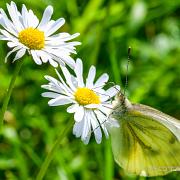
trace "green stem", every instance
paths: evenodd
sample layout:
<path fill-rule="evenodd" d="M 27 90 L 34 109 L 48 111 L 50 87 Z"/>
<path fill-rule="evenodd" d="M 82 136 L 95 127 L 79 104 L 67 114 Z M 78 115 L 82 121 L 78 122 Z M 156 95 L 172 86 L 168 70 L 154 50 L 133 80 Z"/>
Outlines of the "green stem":
<path fill-rule="evenodd" d="M 52 148 L 46 157 L 42 165 L 38 174 L 36 178 L 36 180 L 42 180 L 47 170 L 47 169 L 51 162 L 55 154 L 55 153 L 57 150 L 63 139 L 67 134 L 72 127 L 73 123 L 73 121 L 69 120 L 69 122 L 65 127 L 64 129 L 55 142 L 52 147 Z"/>
<path fill-rule="evenodd" d="M 107 180 L 113 180 L 114 178 L 113 179 L 114 174 L 113 159 L 112 155 L 111 144 L 110 139 L 107 139 L 105 142 L 105 166 L 104 170 L 105 168 L 105 173 L 104 173 L 105 175 L 104 179 Z"/>
<path fill-rule="evenodd" d="M 23 59 L 21 60 L 19 60 L 17 61 L 15 70 L 9 85 L 9 89 L 8 87 L 7 93 L 4 99 L 2 107 L 0 114 L 0 128 L 1 130 L 3 125 L 4 115 L 6 110 L 11 96 L 13 88 L 14 88 L 15 82 L 20 70 L 23 63 Z"/>

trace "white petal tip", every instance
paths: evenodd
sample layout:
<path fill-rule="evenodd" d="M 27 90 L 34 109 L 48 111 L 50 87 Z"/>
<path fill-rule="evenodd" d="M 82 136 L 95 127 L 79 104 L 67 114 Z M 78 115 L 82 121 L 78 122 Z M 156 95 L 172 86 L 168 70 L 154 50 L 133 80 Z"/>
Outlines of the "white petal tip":
<path fill-rule="evenodd" d="M 50 100 L 48 103 L 49 106 L 56 106 L 52 104 L 54 103 L 53 102 Z"/>
<path fill-rule="evenodd" d="M 52 13 L 53 11 L 53 6 L 49 5 L 48 7 L 47 5 L 47 9 L 49 9 Z"/>
<path fill-rule="evenodd" d="M 97 144 L 101 144 L 102 140 L 103 139 L 96 139 Z"/>
<path fill-rule="evenodd" d="M 44 78 L 48 80 L 49 80 L 49 76 L 47 75 L 45 75 Z"/>

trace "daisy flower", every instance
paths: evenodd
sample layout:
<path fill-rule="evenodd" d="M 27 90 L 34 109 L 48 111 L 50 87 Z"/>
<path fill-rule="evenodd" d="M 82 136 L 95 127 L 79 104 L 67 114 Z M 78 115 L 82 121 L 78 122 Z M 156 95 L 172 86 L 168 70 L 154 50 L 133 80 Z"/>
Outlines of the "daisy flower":
<path fill-rule="evenodd" d="M 0 31 L 0 40 L 8 41 L 7 46 L 13 49 L 6 55 L 5 62 L 7 59 L 14 51 L 16 54 L 13 61 L 17 60 L 24 56 L 27 51 L 32 57 L 36 64 L 40 65 L 43 63 L 49 62 L 52 66 L 57 67 L 59 63 L 62 65 L 66 64 L 73 68 L 75 64 L 74 60 L 70 56 L 71 53 L 76 53 L 75 48 L 76 45 L 80 45 L 80 42 L 68 42 L 73 39 L 79 35 L 78 33 L 71 35 L 65 32 L 61 33 L 54 34 L 65 22 L 64 18 L 60 18 L 56 20 L 50 20 L 53 13 L 53 6 L 48 6 L 45 10 L 42 18 L 40 22 L 38 18 L 34 14 L 32 10 L 28 10 L 24 4 L 20 13 L 17 8 L 16 4 L 13 2 L 9 3 L 11 4 L 7 4 L 7 9 L 9 14 L 9 18 L 6 14 L 3 9 L 0 9 L 0 24 L 3 28 Z"/>
<path fill-rule="evenodd" d="M 74 75 L 69 72 L 65 66 L 61 66 L 62 71 L 64 78 L 55 70 L 60 80 L 58 80 L 50 76 L 44 76 L 50 82 L 46 85 L 42 85 L 42 88 L 49 90 L 49 92 L 42 93 L 42 96 L 50 98 L 52 99 L 47 103 L 51 106 L 56 106 L 68 104 L 71 105 L 67 109 L 67 113 L 74 113 L 74 117 L 75 123 L 73 129 L 73 134 L 77 137 L 81 137 L 81 140 L 86 144 L 88 143 L 92 132 L 94 133 L 95 137 L 97 143 L 101 143 L 102 135 L 102 129 L 106 137 L 108 137 L 108 132 L 106 127 L 107 119 L 112 107 L 111 98 L 116 95 L 120 88 L 119 86 L 115 86 L 108 89 L 109 90 L 104 90 L 103 87 L 107 82 L 109 78 L 108 74 L 102 74 L 95 83 L 96 68 L 93 66 L 90 68 L 85 84 L 83 78 L 83 67 L 81 59 L 77 59 L 74 70 Z"/>

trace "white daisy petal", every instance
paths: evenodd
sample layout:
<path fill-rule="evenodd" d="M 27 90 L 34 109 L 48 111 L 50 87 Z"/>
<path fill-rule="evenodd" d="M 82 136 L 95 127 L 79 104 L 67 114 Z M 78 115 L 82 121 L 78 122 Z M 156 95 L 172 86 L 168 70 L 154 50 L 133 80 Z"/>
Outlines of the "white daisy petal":
<path fill-rule="evenodd" d="M 31 27 L 36 28 L 38 26 L 39 22 L 38 18 L 35 16 L 32 10 L 29 10 L 28 15 L 28 26 Z"/>
<path fill-rule="evenodd" d="M 111 110 L 111 109 L 102 105 L 99 105 L 98 108 L 99 110 L 108 116 L 110 114 Z"/>
<path fill-rule="evenodd" d="M 65 32 L 57 34 L 56 34 L 46 38 L 48 39 L 46 40 L 54 40 L 60 43 L 71 40 L 79 36 L 80 34 L 81 33 L 76 33 L 72 35 L 68 34 L 70 33 L 63 33 Z"/>
<path fill-rule="evenodd" d="M 14 52 L 17 51 L 23 47 L 16 46 L 18 47 L 13 48 L 7 55 L 5 58 L 5 62 L 7 62 L 8 57 Z"/>
<path fill-rule="evenodd" d="M 72 79 L 71 75 L 67 69 L 66 67 L 62 66 L 60 66 L 63 72 L 64 75 L 65 73 L 65 76 L 66 82 L 73 91 L 75 91 L 76 88 L 75 87 L 72 81 Z"/>
<path fill-rule="evenodd" d="M 56 106 L 68 104 L 73 103 L 72 99 L 68 98 L 70 97 L 60 95 L 60 96 L 54 99 L 52 99 L 47 103 L 51 106 Z"/>
<path fill-rule="evenodd" d="M 84 85 L 83 79 L 82 76 L 83 71 L 83 67 L 81 59 L 77 59 L 76 61 L 76 65 L 74 71 L 75 73 L 77 78 L 78 84 L 79 87 L 83 87 Z"/>
<path fill-rule="evenodd" d="M 93 86 L 94 79 L 96 74 L 96 68 L 93 66 L 92 65 L 89 71 L 88 76 L 86 80 L 86 87 L 90 88 L 90 90 Z"/>
<path fill-rule="evenodd" d="M 88 137 L 87 139 L 88 136 L 90 139 L 89 134 L 91 135 L 91 121 L 89 117 L 87 112 L 85 112 L 85 115 L 83 120 L 84 120 L 83 128 L 81 138 L 82 141 L 87 142 Z"/>
<path fill-rule="evenodd" d="M 47 75 L 43 76 L 46 77 L 44 78 L 56 85 L 59 86 L 59 81 L 52 77 Z"/>
<path fill-rule="evenodd" d="M 67 65 L 73 69 L 75 67 L 75 63 L 73 58 L 72 58 L 68 55 L 63 55 L 63 52 L 60 56 L 59 54 L 61 60 L 67 64 Z"/>
<path fill-rule="evenodd" d="M 3 9 L 0 9 L 0 13 L 2 16 L 3 21 L 1 21 L 1 25 L 9 32 L 15 36 L 17 37 L 18 35 L 17 30 L 12 23 L 8 18 Z"/>
<path fill-rule="evenodd" d="M 65 22 L 64 18 L 59 18 L 61 19 L 56 20 L 52 25 L 50 29 L 46 32 L 46 36 L 49 36 L 58 30 Z"/>
<path fill-rule="evenodd" d="M 50 28 L 51 30 L 51 28 L 55 22 L 55 20 L 51 20 L 45 25 L 44 26 L 44 32 L 47 32 Z M 51 36 L 48 37 L 47 35 L 46 37 L 48 41 Z M 53 35 L 52 33 L 52 36 L 55 36 L 57 34 Z"/>
<path fill-rule="evenodd" d="M 84 115 L 84 107 L 83 106 L 79 106 L 77 109 L 77 110 L 74 115 L 74 118 L 76 122 L 79 122 L 83 119 Z"/>
<path fill-rule="evenodd" d="M 37 55 L 36 51 L 35 50 L 31 50 L 31 54 L 36 64 L 41 65 L 42 63 L 42 62 L 38 56 Z"/>
<path fill-rule="evenodd" d="M 78 88 L 78 83 L 76 78 L 72 75 L 71 76 L 71 80 L 73 84 L 76 89 Z"/>
<path fill-rule="evenodd" d="M 49 58 L 49 61 L 51 65 L 55 68 L 59 67 L 58 66 L 58 63 L 51 58 Z"/>
<path fill-rule="evenodd" d="M 99 104 L 90 104 L 83 106 L 87 108 L 89 109 L 98 108 L 99 106 Z"/>
<path fill-rule="evenodd" d="M 58 40 L 62 41 L 65 41 L 67 37 L 68 38 L 70 35 L 71 34 L 64 32 L 62 32 L 48 37 L 47 38 L 46 37 L 47 41 L 54 40 L 60 41 Z"/>
<path fill-rule="evenodd" d="M 59 86 L 52 85 L 48 84 L 49 85 L 41 85 L 42 88 L 55 92 L 63 94 L 66 94 L 64 90 Z"/>
<path fill-rule="evenodd" d="M 56 98 L 60 96 L 60 94 L 52 92 L 46 92 L 41 94 L 42 96 L 43 97 Z"/>
<path fill-rule="evenodd" d="M 53 7 L 52 6 L 48 6 L 45 10 L 43 14 L 42 20 L 41 21 L 38 26 L 39 29 L 42 29 L 44 25 L 46 25 L 50 20 L 53 13 Z"/>
<path fill-rule="evenodd" d="M 28 27 L 28 21 L 27 16 L 28 18 L 28 12 L 26 7 L 23 3 L 22 10 L 22 21 L 25 29 L 26 28 Z"/>
<path fill-rule="evenodd" d="M 108 80 L 109 78 L 108 74 L 104 73 L 104 74 L 100 76 L 94 85 L 94 88 L 98 88 L 96 87 L 100 88 L 98 87 L 102 88 Z"/>
<path fill-rule="evenodd" d="M 120 90 L 120 86 L 116 85 L 117 86 L 114 86 L 108 89 L 105 94 L 107 94 L 103 96 L 101 100 L 104 102 L 105 101 L 106 101 L 116 95 Z"/>
<path fill-rule="evenodd" d="M 79 122 L 75 122 L 73 129 L 73 134 L 78 138 L 82 135 L 83 125 L 84 125 L 84 121 L 83 120 Z"/>
<path fill-rule="evenodd" d="M 7 40 L 5 41 L 11 40 L 9 38 L 3 35 L 0 35 L 0 40 Z"/>
<path fill-rule="evenodd" d="M 6 38 L 7 36 L 10 40 L 14 41 L 18 41 L 15 39 L 15 37 L 5 30 L 0 30 L 1 34 L 3 34 Z"/>
<path fill-rule="evenodd" d="M 91 133 L 89 133 L 86 137 L 85 141 L 84 139 L 83 141 L 86 146 L 89 142 L 91 135 Z"/>
<path fill-rule="evenodd" d="M 41 58 L 42 62 L 45 63 L 49 61 L 49 59 L 50 59 L 52 58 L 48 55 L 49 54 L 43 51 L 36 51 L 37 55 Z"/>
<path fill-rule="evenodd" d="M 11 5 L 7 4 L 7 8 L 10 16 L 12 20 L 18 31 L 21 31 L 23 28 L 22 24 L 20 23 L 18 15 L 18 11 L 16 5 L 13 1 L 11 1 Z"/>
<path fill-rule="evenodd" d="M 67 108 L 67 112 L 70 113 L 75 113 L 79 107 L 79 105 L 78 104 L 74 104 L 72 105 Z"/>
<path fill-rule="evenodd" d="M 64 87 L 66 91 L 72 94 L 75 93 L 69 88 L 68 84 L 67 86 L 63 79 L 60 75 L 56 69 L 55 70 L 58 76 Z"/>
<path fill-rule="evenodd" d="M 66 65 L 61 63 L 63 62 L 67 64 L 67 65 L 73 69 L 74 69 L 75 65 L 75 63 L 74 59 L 69 56 L 69 52 L 65 52 L 65 49 L 64 51 L 60 50 L 56 50 L 58 49 L 54 50 L 50 49 L 51 48 L 45 48 L 49 50 L 48 51 L 52 52 L 50 53 L 54 55 L 53 58 L 54 59 L 58 62 L 63 65 Z"/>
<path fill-rule="evenodd" d="M 11 42 L 9 42 L 7 43 L 8 47 L 13 48 L 17 46 L 17 43 Z"/>
<path fill-rule="evenodd" d="M 94 112 L 89 112 L 91 113 L 90 117 L 91 115 L 91 122 L 93 130 L 95 137 L 97 143 L 100 144 L 102 139 L 102 134 L 100 126 L 96 117 L 95 116 Z"/>
<path fill-rule="evenodd" d="M 13 58 L 13 62 L 19 59 L 23 56 L 24 56 L 24 55 L 26 51 L 26 49 L 21 49 L 19 50 L 18 50 L 14 59 Z"/>
<path fill-rule="evenodd" d="M 43 88 L 53 91 L 58 92 L 62 94 L 69 95 L 67 96 L 71 97 L 71 95 L 70 91 L 68 87 L 63 85 L 63 84 L 59 82 L 53 78 L 48 76 L 45 76 L 46 79 L 50 81 L 49 85 L 42 85 L 42 89 Z"/>
<path fill-rule="evenodd" d="M 106 138 L 109 137 L 108 130 L 107 132 L 106 124 L 108 120 L 108 117 L 101 112 L 102 111 L 96 110 L 94 111 L 100 123 L 100 125 L 102 128 L 105 134 Z"/>

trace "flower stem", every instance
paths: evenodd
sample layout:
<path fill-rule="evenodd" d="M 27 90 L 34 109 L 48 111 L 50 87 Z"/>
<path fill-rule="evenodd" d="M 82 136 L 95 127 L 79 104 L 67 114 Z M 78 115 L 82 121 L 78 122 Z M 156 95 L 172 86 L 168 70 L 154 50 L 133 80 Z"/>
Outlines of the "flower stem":
<path fill-rule="evenodd" d="M 0 129 L 2 129 L 4 117 L 4 115 L 8 105 L 12 92 L 13 89 L 15 84 L 16 79 L 20 71 L 21 67 L 23 63 L 23 58 L 22 60 L 18 60 L 16 64 L 16 69 L 15 67 L 14 73 L 11 80 L 8 88 L 7 91 L 6 95 L 3 102 L 2 108 L 0 114 Z"/>
<path fill-rule="evenodd" d="M 112 154 L 111 145 L 110 139 L 107 139 L 105 142 L 105 160 L 104 175 L 104 179 L 107 180 L 111 180 L 115 179 L 113 178 L 114 174 L 114 169 L 113 165 L 114 165 Z"/>
<path fill-rule="evenodd" d="M 47 156 L 46 157 L 42 165 L 38 174 L 36 178 L 36 180 L 42 180 L 46 172 L 48 167 L 52 160 L 54 156 L 56 151 L 64 138 L 68 133 L 71 128 L 72 128 L 73 122 L 74 121 L 69 120 L 69 123 L 67 124 L 62 132 L 56 140 Z"/>

